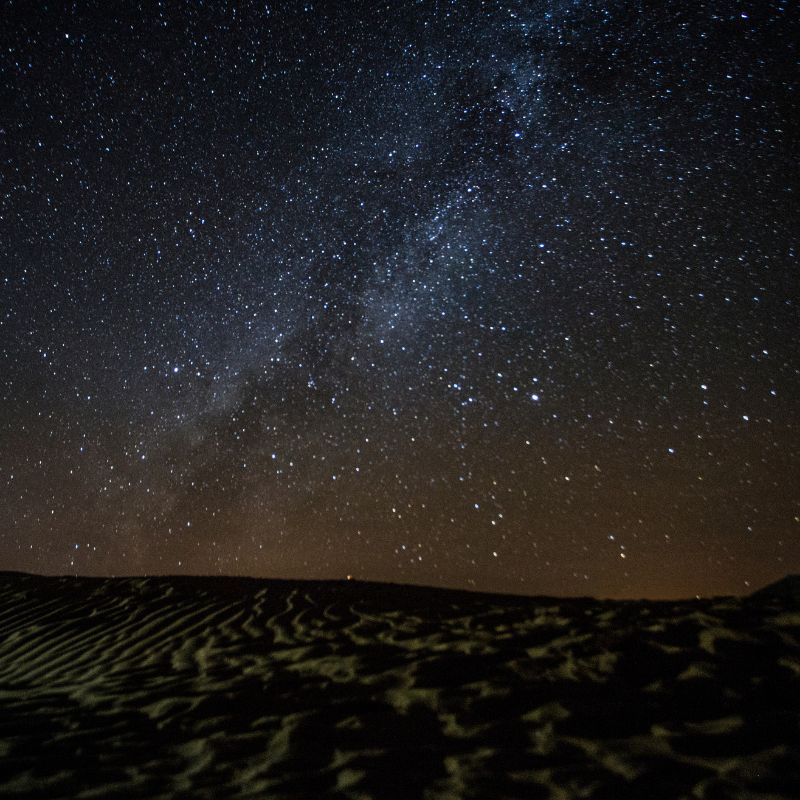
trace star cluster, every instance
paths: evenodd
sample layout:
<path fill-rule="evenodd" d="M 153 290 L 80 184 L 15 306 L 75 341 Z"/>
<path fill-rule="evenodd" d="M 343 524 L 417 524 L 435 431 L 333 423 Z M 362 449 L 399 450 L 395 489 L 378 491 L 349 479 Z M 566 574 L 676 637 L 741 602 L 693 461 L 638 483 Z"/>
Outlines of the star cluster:
<path fill-rule="evenodd" d="M 737 592 L 800 568 L 797 309 L 797 14 L 788 1 L 702 3 L 434 0 L 369 3 L 202 3 L 6 3 L 0 33 L 0 563 L 4 568 L 93 574 L 228 573 L 285 577 L 355 577 L 527 593 L 661 596 Z"/>

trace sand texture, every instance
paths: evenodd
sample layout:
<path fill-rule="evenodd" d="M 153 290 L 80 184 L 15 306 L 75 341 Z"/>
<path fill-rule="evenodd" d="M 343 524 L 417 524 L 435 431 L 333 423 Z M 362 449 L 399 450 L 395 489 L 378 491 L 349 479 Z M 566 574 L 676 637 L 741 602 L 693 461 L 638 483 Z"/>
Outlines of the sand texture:
<path fill-rule="evenodd" d="M 740 599 L 655 602 L 603 602 L 585 599 L 518 598 L 352 582 L 301 582 L 214 578 L 83 579 L 1 573 L 0 578 L 0 796 L 26 798 L 113 798 L 118 797 L 411 798 L 799 798 L 800 790 L 800 604 L 792 591 Z"/>

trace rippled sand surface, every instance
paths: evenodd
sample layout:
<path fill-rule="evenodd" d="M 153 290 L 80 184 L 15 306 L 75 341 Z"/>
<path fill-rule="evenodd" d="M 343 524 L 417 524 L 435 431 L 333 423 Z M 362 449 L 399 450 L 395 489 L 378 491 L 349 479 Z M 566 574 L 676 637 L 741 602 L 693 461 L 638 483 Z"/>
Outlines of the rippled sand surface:
<path fill-rule="evenodd" d="M 603 602 L 584 599 L 518 598 L 363 583 L 263 581 L 227 578 L 82 579 L 0 574 L 0 796 L 27 798 L 112 798 L 116 797 L 401 798 L 796 798 L 800 797 L 800 604 L 790 596 L 674 602 Z"/>

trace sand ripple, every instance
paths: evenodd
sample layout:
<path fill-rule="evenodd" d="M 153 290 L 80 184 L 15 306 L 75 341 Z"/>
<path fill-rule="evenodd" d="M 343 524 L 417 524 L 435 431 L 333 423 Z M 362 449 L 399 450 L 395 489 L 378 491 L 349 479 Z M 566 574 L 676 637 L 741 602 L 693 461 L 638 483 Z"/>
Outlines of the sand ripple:
<path fill-rule="evenodd" d="M 0 574 L 0 795 L 27 798 L 200 797 L 483 798 L 800 798 L 800 608 L 792 598 L 644 603 L 500 597 L 375 584 L 186 578 L 93 580 Z"/>

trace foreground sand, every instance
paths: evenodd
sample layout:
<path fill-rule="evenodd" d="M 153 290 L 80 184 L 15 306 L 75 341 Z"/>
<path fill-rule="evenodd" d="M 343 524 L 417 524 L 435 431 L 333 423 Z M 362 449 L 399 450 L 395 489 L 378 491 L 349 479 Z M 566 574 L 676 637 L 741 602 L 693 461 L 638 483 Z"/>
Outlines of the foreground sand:
<path fill-rule="evenodd" d="M 446 798 L 800 798 L 800 603 L 778 592 L 753 598 L 674 602 L 601 602 L 583 599 L 515 598 L 362 583 L 263 581 L 219 578 L 73 579 L 0 573 L 0 796 L 27 798 L 93 797 Z"/>

